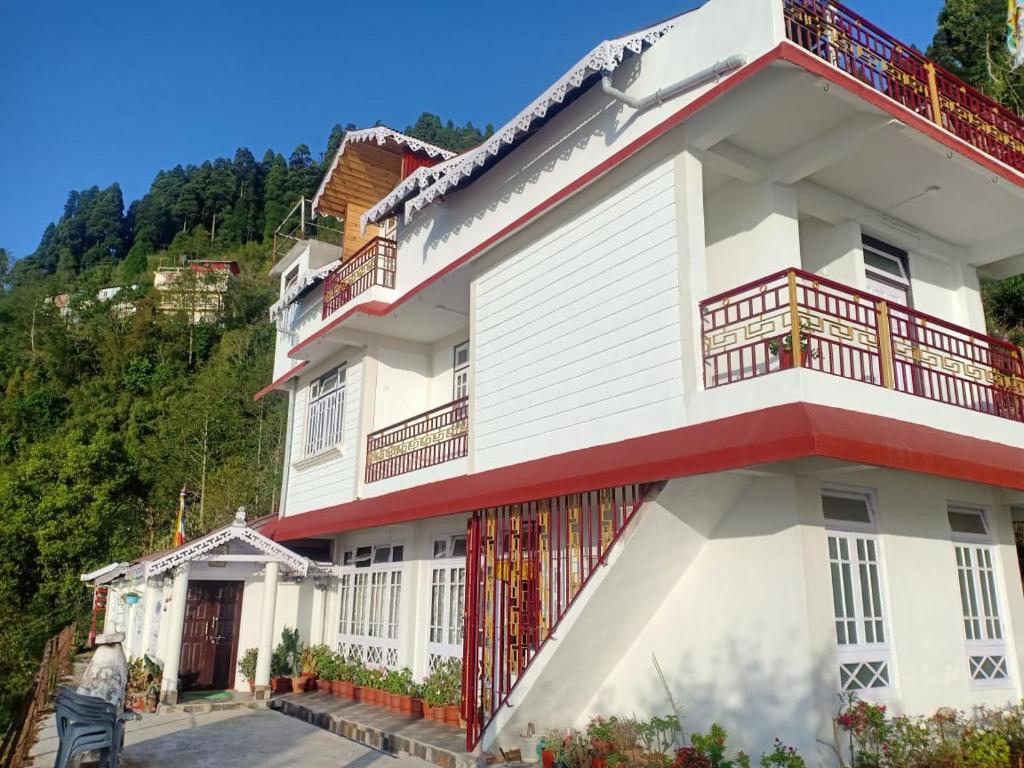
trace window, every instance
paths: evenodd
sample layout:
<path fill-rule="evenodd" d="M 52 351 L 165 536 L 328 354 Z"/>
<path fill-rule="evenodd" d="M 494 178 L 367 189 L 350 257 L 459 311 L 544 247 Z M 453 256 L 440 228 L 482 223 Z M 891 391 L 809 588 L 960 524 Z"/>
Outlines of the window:
<path fill-rule="evenodd" d="M 867 291 L 881 298 L 905 306 L 910 306 L 910 280 L 907 266 L 908 262 L 908 254 L 904 251 L 865 235 L 862 240 Z"/>
<path fill-rule="evenodd" d="M 455 346 L 454 351 L 454 362 L 453 369 L 454 373 L 453 382 L 453 400 L 457 400 L 468 397 L 469 365 L 469 342 L 467 341 Z"/>
<path fill-rule="evenodd" d="M 440 661 L 447 657 L 461 657 L 463 648 L 465 584 L 466 576 L 466 537 L 462 534 L 434 540 L 433 551 L 434 560 L 431 564 L 430 597 L 430 609 L 427 650 L 428 667 L 432 669 Z"/>
<path fill-rule="evenodd" d="M 338 641 L 339 649 L 345 656 L 353 656 L 367 663 L 394 667 L 398 665 L 401 622 L 404 545 L 381 545 L 357 547 L 343 552 L 343 563 L 345 567 L 339 577 L 339 606 Z"/>
<path fill-rule="evenodd" d="M 981 509 L 953 505 L 947 511 L 954 542 L 954 549 L 968 659 L 968 671 L 974 684 L 980 686 L 1005 684 L 1008 674 L 1004 633 L 998 604 L 994 555 L 985 514 Z"/>
<path fill-rule="evenodd" d="M 345 366 L 340 366 L 314 381 L 310 386 L 306 437 L 305 456 L 312 456 L 333 447 L 341 441 L 344 409 Z"/>
<path fill-rule="evenodd" d="M 282 292 L 282 297 L 293 287 L 298 283 L 299 267 L 297 263 L 285 276 L 283 281 L 284 285 Z"/>
<path fill-rule="evenodd" d="M 834 610 L 834 629 L 837 647 L 841 691 L 858 691 L 887 690 L 891 685 L 891 676 L 888 634 L 883 605 L 881 561 L 877 536 L 874 532 L 874 517 L 871 497 L 867 494 L 826 489 L 822 495 L 822 504 L 827 530 L 827 542 Z"/>

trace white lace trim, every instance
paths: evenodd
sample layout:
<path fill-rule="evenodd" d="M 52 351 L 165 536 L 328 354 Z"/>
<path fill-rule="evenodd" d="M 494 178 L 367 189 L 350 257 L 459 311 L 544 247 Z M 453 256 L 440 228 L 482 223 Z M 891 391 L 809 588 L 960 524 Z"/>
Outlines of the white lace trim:
<path fill-rule="evenodd" d="M 304 272 L 295 284 L 284 293 L 279 300 L 269 307 L 269 316 L 271 321 L 277 320 L 298 297 L 308 288 L 323 280 L 332 272 L 342 265 L 340 260 L 335 260 L 322 267 Z"/>
<path fill-rule="evenodd" d="M 411 151 L 426 153 L 429 158 L 439 157 L 446 160 L 454 157 L 456 153 L 450 151 L 383 126 L 346 132 L 345 136 L 312 202 L 313 211 L 318 210 L 318 202 L 328 183 L 338 165 L 347 145 L 351 143 L 373 141 L 379 146 L 384 146 L 390 142 L 406 147 Z"/>
<path fill-rule="evenodd" d="M 435 182 L 442 176 L 451 165 L 459 160 L 458 156 L 429 167 L 421 167 L 404 179 L 382 200 L 360 217 L 361 232 L 365 232 L 368 225 L 388 216 L 398 206 Z M 376 211 L 386 211 L 378 216 L 374 216 Z"/>
<path fill-rule="evenodd" d="M 614 71 L 621 63 L 627 52 L 640 53 L 644 48 L 656 42 L 675 26 L 679 16 L 620 38 L 604 41 L 594 48 L 525 109 L 481 145 L 443 164 L 445 173 L 433 181 L 426 175 L 412 174 L 361 218 L 362 226 L 388 218 L 404 201 L 409 211 L 418 211 L 466 180 L 476 175 L 489 159 L 524 139 L 535 120 L 544 118 L 551 107 L 561 103 L 593 74 Z M 420 193 L 414 197 L 410 197 L 414 187 Z"/>

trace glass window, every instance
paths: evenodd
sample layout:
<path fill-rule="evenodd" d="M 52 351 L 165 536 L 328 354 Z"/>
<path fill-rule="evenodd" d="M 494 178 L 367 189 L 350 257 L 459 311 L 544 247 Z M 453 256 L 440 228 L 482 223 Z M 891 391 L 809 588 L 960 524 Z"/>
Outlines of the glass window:
<path fill-rule="evenodd" d="M 454 349 L 454 366 L 453 399 L 456 400 L 468 397 L 469 356 L 469 341 L 457 345 Z"/>
<path fill-rule="evenodd" d="M 827 521 L 834 522 L 856 523 L 865 525 L 869 525 L 873 522 L 867 497 L 858 495 L 829 495 L 822 496 L 822 503 L 824 516 Z"/>
<path fill-rule="evenodd" d="M 984 515 L 982 510 L 959 507 L 948 507 L 948 520 L 953 533 L 987 536 L 988 532 Z"/>
<path fill-rule="evenodd" d="M 310 386 L 306 435 L 306 455 L 311 456 L 334 446 L 341 441 L 343 422 L 345 379 L 345 366 L 340 366 L 314 381 Z"/>
<path fill-rule="evenodd" d="M 857 691 L 885 689 L 891 685 L 887 629 L 883 607 L 881 561 L 877 536 L 872 532 L 835 530 L 827 531 L 827 547 L 831 581 L 840 688 L 844 691 Z M 826 523 L 843 527 L 871 528 L 873 520 L 869 495 L 828 491 L 821 496 Z"/>

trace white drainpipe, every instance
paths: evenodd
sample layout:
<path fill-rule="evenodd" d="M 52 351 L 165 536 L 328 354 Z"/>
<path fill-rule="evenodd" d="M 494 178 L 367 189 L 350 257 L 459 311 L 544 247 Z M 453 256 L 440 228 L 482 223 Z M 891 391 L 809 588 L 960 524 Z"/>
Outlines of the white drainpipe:
<path fill-rule="evenodd" d="M 605 72 L 602 77 L 601 86 L 604 93 L 636 110 L 644 110 L 656 104 L 660 104 L 669 98 L 681 92 L 701 85 L 712 80 L 718 80 L 723 76 L 743 66 L 746 62 L 746 58 L 741 55 L 734 55 L 716 63 L 666 87 L 660 88 L 653 93 L 643 97 L 634 97 L 614 87 L 610 73 Z"/>

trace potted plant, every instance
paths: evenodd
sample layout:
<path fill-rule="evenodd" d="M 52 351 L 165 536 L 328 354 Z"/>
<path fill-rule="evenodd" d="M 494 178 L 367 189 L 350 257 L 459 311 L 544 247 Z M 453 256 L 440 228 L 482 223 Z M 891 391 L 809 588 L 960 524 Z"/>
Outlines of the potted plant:
<path fill-rule="evenodd" d="M 129 661 L 127 665 L 127 677 L 128 681 L 127 696 L 127 702 L 131 709 L 138 712 L 144 711 L 146 707 L 147 682 L 147 672 L 144 662 L 140 656 Z"/>
<path fill-rule="evenodd" d="M 612 751 L 613 745 L 613 738 L 614 718 L 610 720 L 598 716 L 591 719 L 587 726 L 586 735 L 590 743 L 591 755 L 591 768 L 605 768 L 609 755 Z"/>
<path fill-rule="evenodd" d="M 316 658 L 315 662 L 316 678 L 316 686 L 318 691 L 326 694 L 330 694 L 332 690 L 332 684 L 337 678 L 337 664 L 335 660 L 335 656 L 327 646 L 322 644 L 315 647 L 314 651 Z"/>
<path fill-rule="evenodd" d="M 303 691 L 309 689 L 310 683 L 316 676 L 316 656 L 313 648 L 307 647 L 300 651 L 301 675 L 304 685 Z"/>
<path fill-rule="evenodd" d="M 548 729 L 543 735 L 540 741 L 541 763 L 542 768 L 554 768 L 555 764 L 561 762 L 562 734 L 556 729 Z"/>
<path fill-rule="evenodd" d="M 449 725 L 460 727 L 460 713 L 462 678 L 462 664 L 460 659 L 451 657 L 441 661 L 435 669 L 437 676 L 440 692 L 444 707 L 444 722 Z"/>
<path fill-rule="evenodd" d="M 424 717 L 424 710 L 423 689 L 421 685 L 415 683 L 411 683 L 408 691 L 410 709 L 409 713 L 414 717 L 420 718 Z"/>
<path fill-rule="evenodd" d="M 255 689 L 255 674 L 256 670 L 258 649 L 254 648 L 247 648 L 244 652 L 239 660 L 237 665 L 240 673 L 243 679 L 247 680 L 251 694 Z"/>
<path fill-rule="evenodd" d="M 780 370 L 792 368 L 795 362 L 792 347 L 792 334 L 788 333 L 770 340 L 768 346 L 769 352 L 779 360 L 779 366 Z M 810 337 L 805 332 L 800 333 L 800 345 L 802 360 L 816 359 L 820 356 L 818 350 L 810 350 Z"/>
<path fill-rule="evenodd" d="M 304 681 L 297 683 L 297 679 L 301 677 L 301 665 L 299 635 L 297 629 L 291 629 L 286 626 L 282 631 L 280 640 L 273 653 L 271 665 L 274 679 L 273 689 L 275 693 L 299 692 L 304 686 Z"/>
<path fill-rule="evenodd" d="M 590 745 L 585 735 L 574 730 L 569 732 L 563 739 L 559 763 L 567 768 L 590 768 L 591 760 Z"/>
<path fill-rule="evenodd" d="M 332 692 L 351 700 L 355 700 L 355 681 L 362 663 L 354 657 L 347 659 L 343 659 L 340 655 L 337 657 L 339 682 L 336 688 L 332 685 Z"/>

